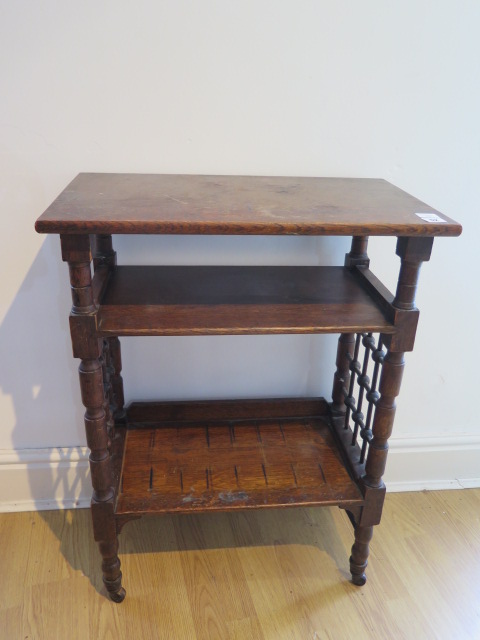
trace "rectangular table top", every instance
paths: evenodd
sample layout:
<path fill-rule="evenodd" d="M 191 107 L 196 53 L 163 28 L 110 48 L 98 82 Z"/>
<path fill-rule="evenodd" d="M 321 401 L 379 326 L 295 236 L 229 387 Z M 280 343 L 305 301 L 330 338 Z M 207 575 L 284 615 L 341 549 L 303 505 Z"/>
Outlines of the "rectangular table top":
<path fill-rule="evenodd" d="M 85 173 L 80 173 L 57 198 L 36 222 L 36 230 L 41 233 L 144 234 L 303 235 L 453 236 L 460 235 L 462 228 L 458 223 L 384 180 L 363 178 L 271 177 Z"/>

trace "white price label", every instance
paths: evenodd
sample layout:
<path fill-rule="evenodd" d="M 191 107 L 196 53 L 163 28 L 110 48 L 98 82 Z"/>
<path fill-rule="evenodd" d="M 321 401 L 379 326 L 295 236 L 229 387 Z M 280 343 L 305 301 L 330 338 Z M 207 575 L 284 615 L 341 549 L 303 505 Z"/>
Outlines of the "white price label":
<path fill-rule="evenodd" d="M 448 222 L 436 214 L 432 213 L 416 213 L 417 216 L 426 222 L 439 223 L 445 223 Z"/>

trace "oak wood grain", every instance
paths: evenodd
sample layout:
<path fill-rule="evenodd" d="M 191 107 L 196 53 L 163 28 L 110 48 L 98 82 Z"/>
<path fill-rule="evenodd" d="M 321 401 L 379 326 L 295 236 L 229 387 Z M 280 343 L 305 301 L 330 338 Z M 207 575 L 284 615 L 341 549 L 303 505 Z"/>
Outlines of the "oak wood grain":
<path fill-rule="evenodd" d="M 281 506 L 339 504 L 346 506 L 364 503 L 359 489 L 346 470 L 327 423 L 319 417 L 309 416 L 300 418 L 250 419 L 219 421 L 182 421 L 158 424 L 143 428 L 132 429 L 127 432 L 126 446 L 116 514 L 135 514 L 224 510 Z"/>
<path fill-rule="evenodd" d="M 461 234 L 461 226 L 443 214 L 384 180 L 361 178 L 274 177 L 131 174 L 80 173 L 66 188 L 37 221 L 36 230 L 41 233 L 140 234 L 174 234 L 349 235 L 454 236 Z M 415 213 L 438 213 L 446 222 L 439 223 L 425 222 Z"/>
<path fill-rule="evenodd" d="M 199 420 L 212 422 L 217 421 L 272 418 L 300 418 L 316 416 L 326 416 L 328 412 L 328 404 L 324 398 L 271 398 L 232 400 L 167 401 L 163 402 L 133 402 L 126 409 L 128 422 L 132 428 L 134 423 L 150 423 Z"/>
<path fill-rule="evenodd" d="M 361 284 L 361 279 L 353 272 L 342 267 L 241 266 L 124 266 L 115 268 L 111 275 L 100 305 L 97 318 L 97 331 L 99 336 L 158 335 L 255 334 L 279 333 L 354 332 L 360 330 L 380 331 L 391 334 L 395 330 L 383 311 Z"/>
<path fill-rule="evenodd" d="M 63 259 L 69 263 L 73 306 L 70 321 L 74 357 L 81 357 L 80 376 L 94 492 L 92 507 L 94 534 L 103 557 L 104 584 L 114 602 L 123 601 L 117 535 L 126 522 L 143 514 L 228 510 L 306 505 L 338 505 L 347 508 L 356 532 L 350 565 L 354 584 L 364 584 L 372 526 L 379 523 L 385 490 L 382 480 L 403 365 L 403 352 L 412 350 L 418 318 L 415 295 L 420 263 L 429 259 L 434 235 L 460 235 L 461 225 L 443 215 L 429 223 L 417 214 L 438 212 L 383 180 L 220 176 L 164 176 L 121 174 L 79 174 L 36 223 L 38 232 L 60 233 Z M 169 413 L 162 402 L 130 410 L 130 428 L 125 436 L 119 336 L 281 333 L 316 333 L 341 332 L 345 340 L 338 350 L 333 409 L 339 413 L 348 364 L 351 377 L 345 421 L 351 416 L 368 446 L 366 473 L 347 455 L 342 437 L 334 439 L 327 416 L 295 414 L 292 402 L 283 416 L 277 408 L 269 414 L 230 416 L 219 418 L 226 405 L 216 410 L 194 402 L 198 417 L 183 406 L 172 417 L 131 424 L 132 414 Z M 117 267 L 111 233 L 353 235 L 352 246 L 344 267 Z M 265 627 L 250 617 L 255 601 L 236 607 L 232 628 L 220 607 L 211 607 L 213 590 L 196 591 L 197 582 L 210 574 L 209 560 L 198 554 L 194 567 L 183 557 L 185 582 L 194 593 L 191 605 L 195 615 L 208 601 L 210 609 L 201 631 L 209 638 L 251 633 L 260 638 Z M 362 369 L 356 360 L 361 334 L 378 331 L 387 349 L 370 440 L 360 410 L 364 392 L 368 387 L 366 358 Z M 397 252 L 402 262 L 395 298 L 368 271 L 368 239 L 370 235 L 398 235 Z M 353 358 L 344 350 L 352 333 L 357 333 Z M 318 634 L 307 622 L 300 629 L 300 638 Z M 357 376 L 360 389 L 357 405 L 351 390 Z M 297 568 L 288 556 L 281 564 Z M 92 246 L 95 275 L 91 281 Z M 119 423 L 115 437 L 112 414 Z M 303 566 L 298 575 L 308 574 L 308 566 Z M 276 623 L 269 631 L 282 634 Z"/>

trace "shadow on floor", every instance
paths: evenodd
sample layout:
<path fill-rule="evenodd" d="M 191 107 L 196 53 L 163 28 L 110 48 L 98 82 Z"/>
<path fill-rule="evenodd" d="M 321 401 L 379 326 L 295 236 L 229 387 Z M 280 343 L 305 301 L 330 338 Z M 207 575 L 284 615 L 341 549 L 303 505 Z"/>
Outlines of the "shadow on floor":
<path fill-rule="evenodd" d="M 161 554 L 195 551 L 212 551 L 222 549 L 291 546 L 293 554 L 298 545 L 308 545 L 318 550 L 318 563 L 316 570 L 321 573 L 325 555 L 329 556 L 339 570 L 342 580 L 349 580 L 348 563 L 349 551 L 342 542 L 331 509 L 293 508 L 219 513 L 148 516 L 127 523 L 119 537 L 120 542 L 119 559 L 127 555 L 144 554 L 158 554 L 158 563 L 162 562 Z M 59 541 L 61 553 L 72 568 L 83 573 L 99 593 L 105 595 L 102 579 L 100 555 L 94 542 L 89 509 L 79 509 L 51 512 L 38 512 Z M 82 540 L 82 545 L 74 544 L 78 539 Z"/>

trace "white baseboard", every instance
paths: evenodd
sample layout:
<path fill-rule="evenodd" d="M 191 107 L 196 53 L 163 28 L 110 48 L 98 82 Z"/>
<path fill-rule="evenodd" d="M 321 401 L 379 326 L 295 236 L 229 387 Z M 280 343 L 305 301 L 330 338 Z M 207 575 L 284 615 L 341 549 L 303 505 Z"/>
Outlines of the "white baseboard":
<path fill-rule="evenodd" d="M 414 438 L 391 438 L 386 474 L 384 478 L 388 492 L 473 488 L 480 487 L 480 436 L 474 435 L 464 435 L 460 436 L 449 436 Z"/>
<path fill-rule="evenodd" d="M 83 447 L 64 448 L 9 450 L 0 451 L 0 512 L 25 511 L 89 507 L 91 490 L 87 448 Z M 470 488 L 480 487 L 480 436 L 446 437 L 391 439 L 385 482 L 389 492 Z"/>
<path fill-rule="evenodd" d="M 88 451 L 86 447 L 8 450 L 0 450 L 0 512 L 31 511 L 88 507 L 90 503 L 91 488 L 88 458 Z"/>

